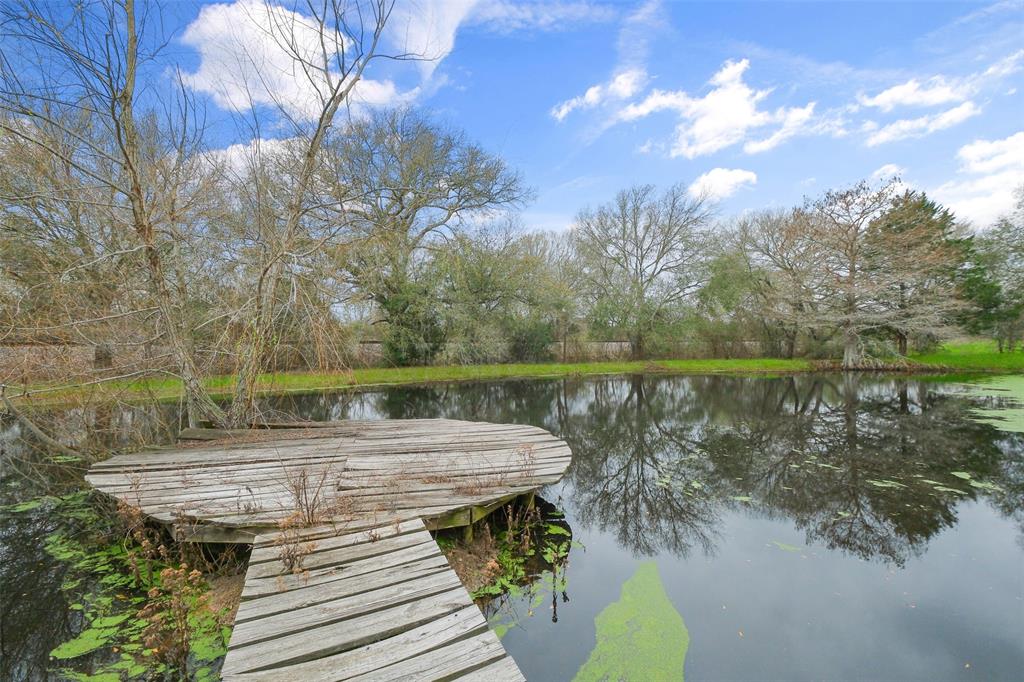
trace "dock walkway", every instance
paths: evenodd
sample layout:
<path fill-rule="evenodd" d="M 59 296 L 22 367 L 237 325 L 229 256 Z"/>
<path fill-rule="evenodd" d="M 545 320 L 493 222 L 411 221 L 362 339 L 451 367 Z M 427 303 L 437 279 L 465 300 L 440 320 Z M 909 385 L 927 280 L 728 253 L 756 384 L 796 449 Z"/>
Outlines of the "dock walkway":
<path fill-rule="evenodd" d="M 508 656 L 422 522 L 415 520 L 377 530 L 322 539 L 306 560 L 303 575 L 282 574 L 283 570 L 273 538 L 257 538 L 222 673 L 224 680 L 262 680 L 477 679 L 492 682 L 524 679 L 514 661 Z"/>
<path fill-rule="evenodd" d="M 200 541 L 253 543 L 253 549 L 222 675 L 229 680 L 285 680 L 486 679 L 490 682 L 524 679 L 436 545 L 429 530 L 470 524 L 510 500 L 561 479 L 572 457 L 568 445 L 542 429 L 528 426 L 432 419 L 310 423 L 259 431 L 206 433 L 227 438 L 194 446 L 117 456 L 92 466 L 86 478 L 99 489 L 174 527 L 185 537 Z M 301 562 L 287 562 L 285 549 L 301 548 Z"/>

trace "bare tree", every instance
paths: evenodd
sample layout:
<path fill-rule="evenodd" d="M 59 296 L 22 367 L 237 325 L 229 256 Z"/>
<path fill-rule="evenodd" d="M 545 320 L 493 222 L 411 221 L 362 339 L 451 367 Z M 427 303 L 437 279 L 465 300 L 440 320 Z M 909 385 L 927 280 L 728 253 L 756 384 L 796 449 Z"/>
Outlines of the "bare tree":
<path fill-rule="evenodd" d="M 646 341 L 658 322 L 700 285 L 705 254 L 706 232 L 712 215 L 709 203 L 704 196 L 691 197 L 683 185 L 672 186 L 659 197 L 653 185 L 642 185 L 621 191 L 611 203 L 582 211 L 577 215 L 571 238 L 581 261 L 583 278 L 591 301 L 612 324 L 628 333 L 633 356 L 643 356 Z"/>
<path fill-rule="evenodd" d="M 806 329 L 810 313 L 818 307 L 815 294 L 818 275 L 814 255 L 814 243 L 809 238 L 808 224 L 811 217 L 803 210 L 764 210 L 745 216 L 739 221 L 737 234 L 740 246 L 746 258 L 760 305 L 760 314 L 767 323 L 777 325 L 785 340 L 785 355 L 790 358 L 795 357 L 798 335 Z"/>
<path fill-rule="evenodd" d="M 5 155 L 15 154 L 33 168 L 34 189 L 13 179 L 2 188 L 14 209 L 4 212 L 5 234 L 21 245 L 38 245 L 21 253 L 22 260 L 46 254 L 39 244 L 58 244 L 60 258 L 49 257 L 46 278 L 52 283 L 90 276 L 96 296 L 105 292 L 89 312 L 62 310 L 49 316 L 73 336 L 82 336 L 100 320 L 133 320 L 132 342 L 170 349 L 173 371 L 183 381 L 190 423 L 207 420 L 236 426 L 253 422 L 259 375 L 267 368 L 282 322 L 295 321 L 296 298 L 329 308 L 330 299 L 304 285 L 325 244 L 345 223 L 323 205 L 323 151 L 339 112 L 344 110 L 368 63 L 373 59 L 392 6 L 390 0 L 305 2 L 296 12 L 265 3 L 261 28 L 294 64 L 296 73 L 307 81 L 310 98 L 296 114 L 294 102 L 279 101 L 279 119 L 292 126 L 285 157 L 266 162 L 260 152 L 259 116 L 252 114 L 256 138 L 253 169 L 274 165 L 273 183 L 263 181 L 270 173 L 229 175 L 227 163 L 205 149 L 202 114 L 180 79 L 170 100 L 141 88 L 142 79 L 165 75 L 159 5 L 126 0 L 96 0 L 69 6 L 25 0 L 3 7 L 5 52 L 3 56 L 0 123 Z M 225 353 L 237 359 L 234 401 L 226 412 L 211 400 L 202 382 L 201 355 L 222 357 Z M 7 271 L 9 295 L 25 302 L 40 287 Z M 259 181 L 249 196 L 237 190 L 252 177 Z M 196 348 L 199 337 L 215 341 L 220 348 Z M 215 286 L 210 271 L 225 276 L 224 286 Z M 333 229 L 324 229 L 325 217 L 335 221 Z M 251 278 L 243 284 L 235 270 Z M 143 367 L 132 377 L 154 371 Z"/>
<path fill-rule="evenodd" d="M 448 130 L 408 108 L 376 113 L 354 123 L 349 132 L 338 139 L 331 155 L 335 205 L 343 206 L 343 217 L 352 231 L 338 255 L 357 294 L 374 303 L 382 321 L 388 325 L 387 337 L 394 361 L 423 362 L 429 358 L 432 344 L 421 329 L 430 323 L 421 319 L 420 303 L 429 295 L 420 280 L 425 253 L 435 245 L 453 238 L 470 221 L 484 221 L 496 212 L 516 206 L 529 195 L 518 174 L 509 169 L 503 161 L 467 140 L 461 132 Z"/>
<path fill-rule="evenodd" d="M 256 194 L 261 248 L 258 252 L 257 274 L 253 294 L 243 307 L 242 319 L 246 321 L 233 402 L 226 421 L 234 427 L 251 423 L 256 415 L 256 400 L 259 376 L 266 370 L 273 345 L 282 285 L 289 275 L 290 265 L 322 247 L 333 235 L 330 231 L 319 239 L 303 243 L 304 221 L 321 209 L 324 196 L 316 187 L 318 175 L 325 169 L 324 152 L 339 112 L 347 102 L 369 63 L 379 57 L 378 47 L 393 4 L 388 0 L 350 4 L 341 0 L 331 0 L 320 3 L 305 3 L 306 14 L 278 12 L 268 5 L 265 9 L 264 26 L 270 39 L 293 61 L 295 68 L 308 83 L 311 102 L 310 115 L 303 117 L 292 112 L 292 103 L 277 100 L 282 117 L 290 122 L 293 130 L 288 145 L 295 155 L 286 192 L 275 202 L 265 194 Z M 311 44 L 306 38 L 316 36 L 317 40 Z"/>
<path fill-rule="evenodd" d="M 72 218 L 86 205 L 103 209 L 110 229 L 116 232 L 99 254 L 81 253 L 91 268 L 107 260 L 137 253 L 148 299 L 144 310 L 157 312 L 159 338 L 170 348 L 176 372 L 183 382 L 190 420 L 219 419 L 222 413 L 206 392 L 181 319 L 180 300 L 175 299 L 167 261 L 168 233 L 161 229 L 195 188 L 195 155 L 203 130 L 194 118 L 195 108 L 182 88 L 161 123 L 155 113 L 139 114 L 139 73 L 151 65 L 165 42 L 157 32 L 159 23 L 147 6 L 138 14 L 133 0 L 80 3 L 69 7 L 25 0 L 2 7 L 5 41 L 17 46 L 17 54 L 4 54 L 0 90 L 0 131 L 19 144 L 36 145 L 53 167 L 63 167 L 68 178 L 49 186 L 51 203 L 61 204 Z M 79 193 L 85 185 L 93 191 Z"/>
<path fill-rule="evenodd" d="M 812 327 L 836 327 L 843 336 L 843 368 L 855 368 L 861 366 L 863 354 L 863 335 L 867 332 L 883 328 L 888 318 L 877 302 L 888 283 L 879 278 L 871 263 L 869 236 L 872 224 L 880 218 L 889 207 L 896 189 L 895 181 L 874 189 L 863 181 L 849 188 L 830 191 L 806 208 L 811 213 L 807 236 L 814 243 L 813 262 L 822 276 L 818 294 L 822 305 L 810 313 L 808 321 Z"/>

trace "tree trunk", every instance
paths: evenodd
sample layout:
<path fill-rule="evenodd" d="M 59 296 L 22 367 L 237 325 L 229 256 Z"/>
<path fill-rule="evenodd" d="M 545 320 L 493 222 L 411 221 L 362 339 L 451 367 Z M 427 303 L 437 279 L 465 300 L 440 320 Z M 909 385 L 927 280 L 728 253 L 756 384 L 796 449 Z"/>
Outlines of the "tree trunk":
<path fill-rule="evenodd" d="M 789 359 L 793 359 L 795 356 L 797 332 L 795 331 L 787 333 L 786 345 L 787 343 L 786 352 L 786 357 Z"/>
<path fill-rule="evenodd" d="M 110 345 L 106 343 L 101 343 L 94 346 L 93 368 L 99 370 L 110 369 L 113 365 L 113 351 Z"/>
<path fill-rule="evenodd" d="M 638 333 L 631 340 L 631 348 L 633 359 L 638 360 L 642 359 L 643 355 L 643 350 L 644 340 L 643 335 Z"/>
<path fill-rule="evenodd" d="M 133 112 L 133 103 L 138 51 L 134 7 L 134 2 L 129 0 L 124 4 L 127 35 L 124 86 L 116 95 L 117 109 L 112 112 L 115 125 L 120 133 L 120 145 L 129 181 L 128 199 L 131 207 L 134 230 L 144 245 L 151 292 L 156 300 L 162 322 L 183 383 L 190 427 L 196 425 L 201 418 L 219 422 L 223 419 L 223 413 L 213 401 L 201 383 L 190 345 L 178 325 L 175 312 L 175 302 L 165 280 L 164 264 L 156 244 L 156 231 L 151 220 L 139 162 L 141 144 Z"/>
<path fill-rule="evenodd" d="M 906 333 L 901 331 L 897 331 L 898 351 L 900 356 L 905 358 L 908 354 L 908 337 Z"/>
<path fill-rule="evenodd" d="M 861 359 L 859 337 L 855 330 L 851 327 L 847 327 L 844 331 L 844 352 L 842 364 L 842 369 L 853 369 L 861 366 Z"/>

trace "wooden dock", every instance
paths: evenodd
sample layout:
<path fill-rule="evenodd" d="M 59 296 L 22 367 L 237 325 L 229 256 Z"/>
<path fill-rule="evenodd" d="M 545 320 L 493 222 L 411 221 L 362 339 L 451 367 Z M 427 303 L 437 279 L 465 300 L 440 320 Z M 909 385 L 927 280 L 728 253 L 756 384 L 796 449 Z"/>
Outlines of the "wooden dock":
<path fill-rule="evenodd" d="M 428 530 L 469 525 L 507 501 L 561 479 L 572 457 L 568 445 L 537 427 L 444 420 L 315 422 L 261 431 L 192 433 L 193 437 L 219 439 L 189 447 L 118 456 L 94 465 L 86 477 L 94 486 L 197 540 L 254 544 L 238 612 L 222 674 L 228 680 L 486 679 L 490 682 L 524 679 L 436 545 Z M 301 547 L 302 560 L 289 566 L 284 547 Z"/>
<path fill-rule="evenodd" d="M 321 540 L 306 560 L 304 575 L 283 574 L 273 537 L 257 539 L 222 674 L 225 680 L 273 680 L 463 679 L 524 680 L 513 660 L 508 656 L 421 521 L 415 520 L 388 527 L 372 535 L 366 531 Z"/>

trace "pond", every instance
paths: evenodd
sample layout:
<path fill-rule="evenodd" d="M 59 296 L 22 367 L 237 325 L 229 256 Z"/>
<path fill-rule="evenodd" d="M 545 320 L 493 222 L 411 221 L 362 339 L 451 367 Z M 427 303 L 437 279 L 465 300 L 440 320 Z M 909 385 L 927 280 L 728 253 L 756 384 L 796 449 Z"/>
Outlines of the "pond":
<path fill-rule="evenodd" d="M 564 512 L 575 542 L 561 576 L 540 576 L 534 586 L 489 605 L 486 610 L 507 649 L 530 680 L 613 679 L 740 679 L 1020 679 L 1024 653 L 1024 434 L 998 428 L 998 421 L 978 419 L 977 409 L 998 406 L 998 399 L 968 395 L 961 385 L 926 379 L 855 374 L 768 378 L 643 376 L 460 384 L 276 398 L 267 407 L 309 419 L 438 417 L 534 424 L 568 441 L 575 455 L 565 480 L 541 494 Z M 0 679 L 43 679 L 55 665 L 47 654 L 82 627 L 70 607 L 76 597 L 63 565 L 40 548 L 63 522 L 59 516 L 31 510 L 4 514 L 0 535 L 0 586 L 3 598 Z M 159 429 L 169 439 L 177 417 L 171 406 L 161 415 L 151 410 L 103 416 L 121 436 L 140 429 Z M 8 471 L 3 488 L 4 504 L 34 495 L 32 482 Z M 7 458 L 18 454 L 13 425 L 0 435 Z"/>

